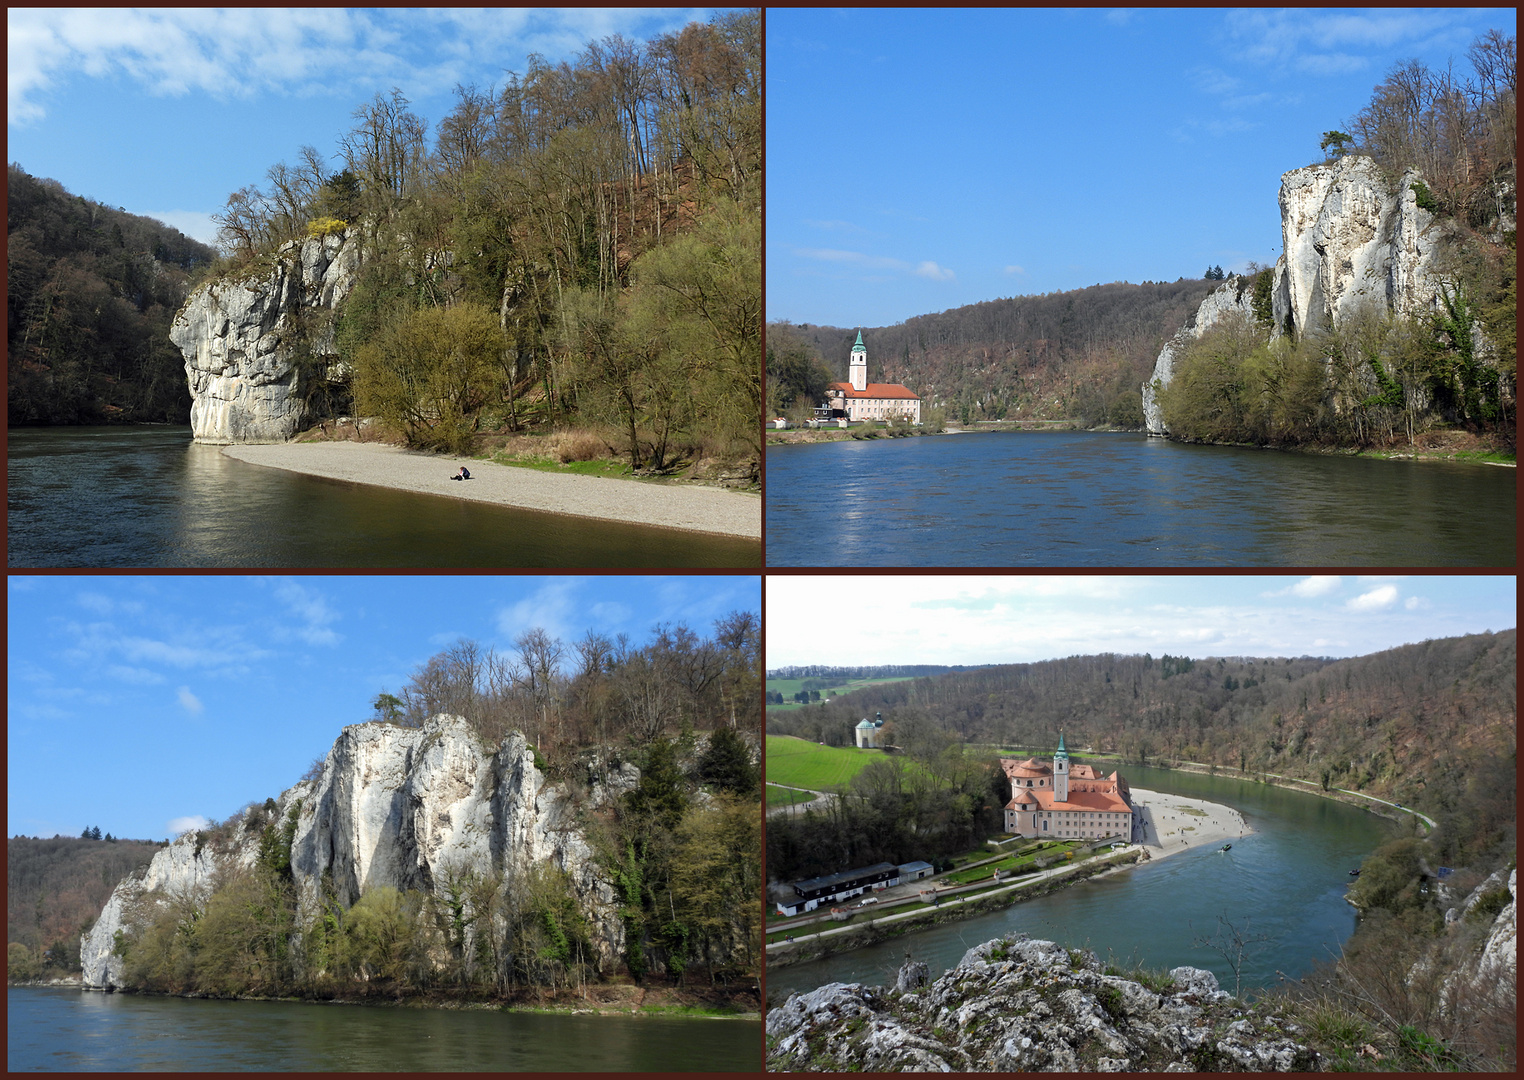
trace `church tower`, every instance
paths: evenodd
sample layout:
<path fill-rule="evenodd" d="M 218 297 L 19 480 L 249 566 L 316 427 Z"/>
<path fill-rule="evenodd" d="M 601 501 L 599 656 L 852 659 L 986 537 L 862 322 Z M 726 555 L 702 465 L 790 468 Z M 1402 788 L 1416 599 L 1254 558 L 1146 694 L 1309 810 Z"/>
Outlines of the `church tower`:
<path fill-rule="evenodd" d="M 853 389 L 860 392 L 865 390 L 867 385 L 867 369 L 866 350 L 859 330 L 856 341 L 851 351 L 849 366 L 850 383 Z"/>
<path fill-rule="evenodd" d="M 1063 735 L 1061 734 L 1059 747 L 1055 753 L 1053 770 L 1054 776 L 1054 802 L 1068 802 L 1069 762 L 1068 755 L 1065 748 Z"/>

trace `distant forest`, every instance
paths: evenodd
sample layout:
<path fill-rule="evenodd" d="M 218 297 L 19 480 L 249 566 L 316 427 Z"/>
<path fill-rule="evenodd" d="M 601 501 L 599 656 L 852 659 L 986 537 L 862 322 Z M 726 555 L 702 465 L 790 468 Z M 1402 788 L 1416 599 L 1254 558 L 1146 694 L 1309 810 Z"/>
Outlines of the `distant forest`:
<path fill-rule="evenodd" d="M 146 866 L 162 844 L 154 841 L 72 838 L 57 836 L 50 839 L 15 836 L 8 839 L 7 896 L 8 973 L 11 980 L 58 975 L 79 971 L 80 934 L 96 920 L 118 881 L 140 866 Z"/>
<path fill-rule="evenodd" d="M 834 679 L 870 679 L 927 676 L 957 671 L 973 670 L 978 666 L 921 664 L 915 665 L 891 664 L 889 665 L 860 666 L 797 665 L 768 670 L 767 675 L 769 679 L 827 678 Z"/>
<path fill-rule="evenodd" d="M 767 732 L 845 746 L 859 717 L 881 711 L 894 726 L 894 741 L 903 746 L 916 740 L 1001 746 L 1056 745 L 1058 737 L 1145 764 L 1190 760 L 1249 775 L 1271 772 L 1400 800 L 1435 814 L 1445 810 L 1476 774 L 1513 759 L 1516 749 L 1516 630 L 1428 641 L 1351 659 L 1225 657 L 1205 659 L 1108 654 L 985 668 L 967 672 L 866 686 L 807 710 L 777 711 L 768 716 Z"/>
<path fill-rule="evenodd" d="M 182 355 L 167 337 L 171 320 L 186 297 L 195 275 L 213 262 L 215 251 L 160 222 L 69 193 L 57 180 L 32 177 L 16 162 L 8 167 L 8 420 L 11 425 L 93 424 L 125 422 L 188 423 L 190 400 Z"/>
<path fill-rule="evenodd" d="M 1189 319 L 1218 282 L 1182 279 L 1175 282 L 1115 283 L 1043 295 L 992 300 L 917 317 L 889 327 L 863 328 L 870 381 L 902 382 L 924 398 L 923 417 L 962 423 L 1010 419 L 1076 420 L 1084 424 L 1142 428 L 1141 390 L 1164 343 Z M 847 360 L 857 329 L 780 323 L 768 326 L 768 398 L 770 415 L 794 415 L 819 401 L 828 382 L 847 380 Z"/>

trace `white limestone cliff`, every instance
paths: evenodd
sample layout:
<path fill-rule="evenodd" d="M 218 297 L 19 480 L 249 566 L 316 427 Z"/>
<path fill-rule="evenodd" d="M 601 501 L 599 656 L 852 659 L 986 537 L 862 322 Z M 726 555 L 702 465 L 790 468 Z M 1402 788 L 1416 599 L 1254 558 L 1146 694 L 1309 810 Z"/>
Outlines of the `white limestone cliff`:
<path fill-rule="evenodd" d="M 375 723 L 346 726 L 328 754 L 318 778 L 294 785 L 277 799 L 277 822 L 301 800 L 291 851 L 292 875 L 298 891 L 298 925 L 321 909 L 325 874 L 338 901 L 350 906 L 366 890 L 382 887 L 434 891 L 459 870 L 501 876 L 506 891 L 539 863 L 563 869 L 592 931 L 600 968 L 612 964 L 624 947 L 616 891 L 599 866 L 578 822 L 571 795 L 563 785 L 547 785 L 522 734 L 511 732 L 497 748 L 483 748 L 463 718 L 439 715 L 414 730 Z M 156 854 L 145 873 L 131 875 L 118 885 L 96 923 L 82 939 L 81 958 L 85 988 L 108 989 L 121 985 L 122 961 L 114 952 L 116 931 L 131 927 L 135 905 L 150 892 L 201 899 L 218 870 L 232 862 L 252 867 L 258 850 L 259 830 L 239 830 L 231 849 L 218 851 L 189 832 Z M 640 773 L 627 764 L 598 789 L 604 797 L 615 797 L 637 784 Z"/>
<path fill-rule="evenodd" d="M 1298 336 L 1341 324 L 1365 311 L 1403 315 L 1436 307 L 1450 230 L 1418 205 L 1413 185 L 1422 180 L 1416 170 L 1408 170 L 1395 185 L 1388 182 L 1372 158 L 1353 154 L 1332 163 L 1292 170 L 1282 175 L 1279 197 L 1284 249 L 1275 266 L 1272 291 L 1273 335 L 1291 332 Z M 1149 383 L 1143 389 L 1147 431 L 1155 435 L 1168 434 L 1155 389 L 1169 384 L 1180 349 L 1226 315 L 1252 301 L 1252 287 L 1238 286 L 1237 302 L 1228 306 L 1221 297 L 1233 284 L 1232 279 L 1204 301 L 1194 320 L 1163 347 Z"/>
<path fill-rule="evenodd" d="M 1282 331 L 1289 325 L 1297 335 L 1343 323 L 1361 311 L 1404 314 L 1432 308 L 1442 279 L 1435 261 L 1449 235 L 1430 212 L 1419 207 L 1414 185 L 1422 181 L 1419 172 L 1409 169 L 1393 187 L 1372 159 L 1355 154 L 1333 163 L 1284 173 L 1278 198 L 1282 216 L 1283 254 L 1277 262 L 1274 301 L 1276 329 Z"/>
<path fill-rule="evenodd" d="M 361 259 L 360 229 L 352 228 L 341 234 L 290 241 L 276 252 L 271 264 L 248 277 L 211 282 L 194 292 L 174 320 L 169 337 L 183 352 L 192 399 L 191 422 L 195 441 L 212 444 L 284 442 L 308 422 L 310 392 L 325 373 L 336 376 L 335 308 L 348 296 L 358 278 Z"/>

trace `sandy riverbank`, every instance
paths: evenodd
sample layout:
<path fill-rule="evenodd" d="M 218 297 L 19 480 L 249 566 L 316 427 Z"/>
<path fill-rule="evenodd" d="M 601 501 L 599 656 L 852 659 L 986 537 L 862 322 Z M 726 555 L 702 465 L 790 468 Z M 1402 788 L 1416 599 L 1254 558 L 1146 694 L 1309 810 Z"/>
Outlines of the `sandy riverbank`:
<path fill-rule="evenodd" d="M 1151 859 L 1163 858 L 1185 851 L 1231 843 L 1253 832 L 1238 811 L 1220 804 L 1133 787 L 1130 791 L 1139 831 L 1134 834 L 1148 850 Z"/>
<path fill-rule="evenodd" d="M 385 444 L 342 441 L 306 443 L 233 445 L 224 447 L 222 453 L 243 462 L 321 477 L 519 508 L 621 522 L 761 539 L 761 497 L 711 488 L 669 485 L 546 472 L 462 458 L 413 452 Z M 472 472 L 472 480 L 453 482 L 450 478 L 464 463 Z"/>

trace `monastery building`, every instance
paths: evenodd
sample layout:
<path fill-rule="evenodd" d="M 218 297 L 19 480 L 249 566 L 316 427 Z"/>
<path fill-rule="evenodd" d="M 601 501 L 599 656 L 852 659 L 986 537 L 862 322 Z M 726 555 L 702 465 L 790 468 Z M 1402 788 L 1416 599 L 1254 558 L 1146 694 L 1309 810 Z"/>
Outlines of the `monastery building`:
<path fill-rule="evenodd" d="M 850 355 L 849 382 L 829 384 L 825 403 L 831 417 L 854 421 L 867 420 L 906 419 L 918 423 L 920 419 L 920 398 L 902 384 L 872 383 L 867 382 L 866 350 L 860 330 Z"/>
<path fill-rule="evenodd" d="M 1001 758 L 1001 765 L 1012 786 L 1012 798 L 1005 808 L 1005 831 L 1023 836 L 1100 839 L 1119 836 L 1126 840 L 1131 838 L 1133 816 L 1128 785 L 1118 772 L 1102 777 L 1091 766 L 1080 764 L 1071 767 L 1062 736 L 1051 766 L 1034 758 L 1019 761 Z"/>

